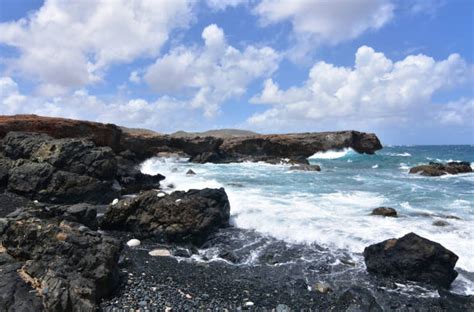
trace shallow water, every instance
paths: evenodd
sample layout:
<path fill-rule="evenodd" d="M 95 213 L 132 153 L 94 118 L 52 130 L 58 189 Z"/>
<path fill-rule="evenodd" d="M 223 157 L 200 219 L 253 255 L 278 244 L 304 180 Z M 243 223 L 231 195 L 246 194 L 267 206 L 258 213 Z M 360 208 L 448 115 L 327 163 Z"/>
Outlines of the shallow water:
<path fill-rule="evenodd" d="M 474 174 L 437 177 L 425 177 L 407 174 L 410 167 L 432 161 L 445 162 L 455 160 L 474 161 L 474 146 L 398 146 L 385 148 L 374 155 L 360 155 L 349 149 L 343 151 L 314 154 L 309 161 L 322 167 L 322 172 L 301 172 L 288 170 L 288 166 L 259 163 L 219 164 L 199 164 L 187 163 L 185 159 L 172 159 L 154 158 L 142 163 L 142 171 L 151 174 L 161 173 L 167 177 L 163 184 L 172 183 L 179 190 L 209 187 L 225 187 L 231 204 L 231 222 L 237 227 L 252 230 L 290 243 L 317 244 L 338 252 L 350 253 L 358 262 L 363 261 L 361 254 L 365 246 L 390 238 L 402 236 L 407 233 L 413 232 L 440 243 L 460 256 L 456 266 L 462 272 L 453 285 L 454 290 L 461 293 L 474 293 L 474 247 Z M 369 215 L 372 209 L 380 206 L 390 206 L 398 211 L 400 218 L 384 218 Z M 432 226 L 433 222 L 441 219 L 447 221 L 450 225 L 442 227 Z M 194 176 L 185 176 L 186 171 L 191 168 L 198 174 Z M 446 216 L 454 216 L 461 219 L 447 219 Z"/>

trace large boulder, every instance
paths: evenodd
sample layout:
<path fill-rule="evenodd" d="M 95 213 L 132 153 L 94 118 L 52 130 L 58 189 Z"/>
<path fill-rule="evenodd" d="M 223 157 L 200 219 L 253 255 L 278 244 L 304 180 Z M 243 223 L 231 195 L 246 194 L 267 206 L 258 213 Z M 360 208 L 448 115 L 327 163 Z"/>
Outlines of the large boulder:
<path fill-rule="evenodd" d="M 42 302 L 43 308 L 48 311 L 96 311 L 101 299 L 110 295 L 119 284 L 118 260 L 121 248 L 121 244 L 117 240 L 95 231 L 79 223 L 67 221 L 42 207 L 34 206 L 18 210 L 7 217 L 7 223 L 0 237 L 4 255 L 9 258 L 8 263 L 0 264 L 0 270 L 7 273 L 2 276 L 2 281 L 6 278 L 14 284 L 0 282 L 0 306 L 8 307 L 8 311 L 42 311 L 38 306 L 38 301 L 30 294 L 37 294 Z M 80 215 L 82 210 L 72 208 L 69 213 Z M 12 284 L 18 289 L 18 293 L 11 291 Z M 29 302 L 31 306 L 23 309 L 23 305 Z"/>
<path fill-rule="evenodd" d="M 388 207 L 379 207 L 374 209 L 373 210 L 371 214 L 372 215 L 377 215 L 387 217 L 397 217 L 397 212 L 394 208 Z"/>
<path fill-rule="evenodd" d="M 434 162 L 431 162 L 427 165 L 422 165 L 411 168 L 409 172 L 411 174 L 419 174 L 425 176 L 440 176 L 450 174 L 469 173 L 473 171 L 470 162 L 448 162 L 447 164 L 443 164 Z"/>
<path fill-rule="evenodd" d="M 387 277 L 392 277 L 401 280 L 407 280 L 416 281 L 441 287 L 448 288 L 458 274 L 454 269 L 458 256 L 441 245 L 419 236 L 414 233 L 410 233 L 398 239 L 391 239 L 366 247 L 364 251 L 364 257 L 368 272 L 374 274 Z"/>
<path fill-rule="evenodd" d="M 216 189 L 191 190 L 186 192 L 176 191 L 169 195 L 154 191 L 147 191 L 134 198 L 128 198 L 120 201 L 116 204 L 109 207 L 103 218 L 101 226 L 104 229 L 131 231 L 138 237 L 155 236 L 167 242 L 189 242 L 197 244 L 203 243 L 210 234 L 219 228 L 228 225 L 230 209 L 228 198 L 223 188 Z"/>

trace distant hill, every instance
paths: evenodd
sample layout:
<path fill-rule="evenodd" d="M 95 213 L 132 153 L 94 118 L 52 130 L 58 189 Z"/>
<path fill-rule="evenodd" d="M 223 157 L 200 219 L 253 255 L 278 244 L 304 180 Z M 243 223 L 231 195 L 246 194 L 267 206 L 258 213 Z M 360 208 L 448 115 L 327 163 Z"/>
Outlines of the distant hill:
<path fill-rule="evenodd" d="M 210 130 L 203 132 L 192 132 L 178 131 L 174 133 L 171 134 L 171 136 L 176 137 L 194 137 L 199 136 L 203 137 L 208 136 L 224 138 L 233 137 L 242 137 L 249 136 L 258 135 L 258 133 L 246 130 L 234 129 L 218 129 L 216 130 Z"/>

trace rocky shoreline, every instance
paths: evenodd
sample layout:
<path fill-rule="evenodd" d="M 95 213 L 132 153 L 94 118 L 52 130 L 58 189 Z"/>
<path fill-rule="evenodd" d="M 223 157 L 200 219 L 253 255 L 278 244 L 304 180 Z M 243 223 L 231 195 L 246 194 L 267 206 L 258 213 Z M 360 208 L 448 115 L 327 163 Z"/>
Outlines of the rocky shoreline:
<path fill-rule="evenodd" d="M 0 311 L 139 311 L 228 310 L 284 311 L 305 310 L 355 311 L 452 311 L 474 309 L 474 297 L 451 294 L 448 288 L 458 274 L 454 269 L 458 257 L 442 246 L 411 233 L 401 238 L 394 238 L 368 247 L 356 262 L 342 250 L 330 251 L 320 246 L 290 244 L 250 231 L 229 226 L 230 205 L 224 188 L 168 192 L 162 190 L 160 184 L 165 176 L 143 174 L 137 168 L 140 161 L 159 152 L 186 153 L 194 162 L 217 162 L 263 161 L 274 163 L 284 161 L 296 164 L 292 170 L 319 171 L 320 166 L 309 166 L 305 158 L 316 152 L 334 149 L 351 148 L 360 153 L 373 153 L 382 146 L 375 135 L 352 131 L 280 135 L 257 135 L 227 138 L 207 137 L 176 137 L 147 133 L 127 133 L 117 126 L 80 121 L 24 115 L 0 117 Z M 382 215 L 395 216 L 385 206 Z"/>

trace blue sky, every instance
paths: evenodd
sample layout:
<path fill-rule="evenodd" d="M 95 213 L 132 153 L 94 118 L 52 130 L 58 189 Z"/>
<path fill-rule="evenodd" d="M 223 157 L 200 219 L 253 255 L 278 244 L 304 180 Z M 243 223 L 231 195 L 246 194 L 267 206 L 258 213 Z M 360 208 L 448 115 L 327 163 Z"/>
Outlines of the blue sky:
<path fill-rule="evenodd" d="M 0 114 L 30 113 L 109 122 L 132 127 L 148 128 L 163 132 L 204 130 L 214 128 L 244 128 L 264 133 L 353 129 L 376 132 L 385 144 L 474 144 L 474 38 L 474 0 L 420 0 L 406 1 L 384 0 L 282 0 L 130 1 L 122 0 L 100 1 L 84 0 L 78 1 L 0 0 Z"/>

